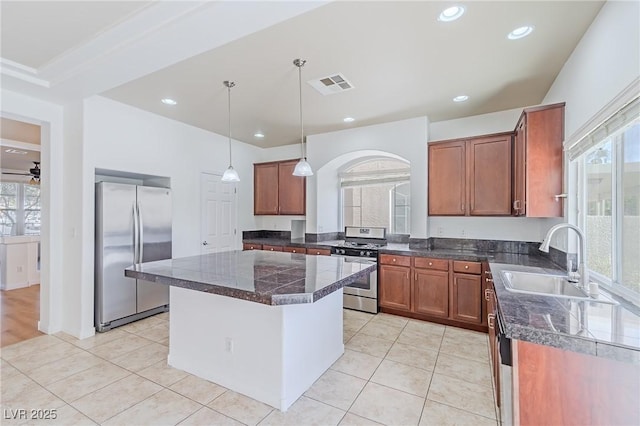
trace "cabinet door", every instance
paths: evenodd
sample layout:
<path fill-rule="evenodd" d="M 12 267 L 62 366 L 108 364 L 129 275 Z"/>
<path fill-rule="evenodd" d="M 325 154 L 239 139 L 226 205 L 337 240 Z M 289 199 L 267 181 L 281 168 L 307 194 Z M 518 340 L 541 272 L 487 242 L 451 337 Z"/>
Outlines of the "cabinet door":
<path fill-rule="evenodd" d="M 292 161 L 280 162 L 278 174 L 279 183 L 278 190 L 279 210 L 278 214 L 285 215 L 305 215 L 306 211 L 306 177 L 292 176 L 295 166 L 299 160 L 290 160 Z"/>
<path fill-rule="evenodd" d="M 489 285 L 485 293 L 485 296 L 488 307 L 488 320 L 489 338 L 491 361 L 492 370 L 494 382 L 496 403 L 499 407 L 501 406 L 500 395 L 499 362 L 499 346 L 496 327 L 497 327 L 496 319 L 497 311 L 497 306 L 494 289 L 492 285 Z"/>
<path fill-rule="evenodd" d="M 451 301 L 451 319 L 463 321 L 476 324 L 481 324 L 482 307 L 482 294 L 481 276 L 468 274 L 454 273 L 453 278 Z"/>
<path fill-rule="evenodd" d="M 413 312 L 420 313 L 447 318 L 449 314 L 449 273 L 444 271 L 420 269 L 414 269 L 413 294 Z"/>
<path fill-rule="evenodd" d="M 411 297 L 410 268 L 397 266 L 381 265 L 379 272 L 379 306 L 401 310 L 410 311 L 411 307 Z"/>
<path fill-rule="evenodd" d="M 511 135 L 498 135 L 497 136 L 469 140 L 467 147 L 467 152 L 469 192 L 469 214 L 477 216 L 500 215 L 511 215 L 511 181 L 511 169 L 512 165 L 511 152 Z"/>
<path fill-rule="evenodd" d="M 526 212 L 526 217 L 563 217 L 563 200 L 558 200 L 554 197 L 562 193 L 563 183 L 563 173 L 564 105 L 558 104 L 526 112 L 526 124 L 525 128 L 526 138 L 525 170 Z"/>
<path fill-rule="evenodd" d="M 254 164 L 254 215 L 274 215 L 278 214 L 278 163 L 274 162 L 275 163 Z"/>
<path fill-rule="evenodd" d="M 464 215 L 466 211 L 465 204 L 466 190 L 465 143 L 465 141 L 450 142 L 430 144 L 428 150 L 429 157 L 428 162 L 428 215 Z"/>
<path fill-rule="evenodd" d="M 526 116 L 523 115 L 516 128 L 514 140 L 513 173 L 513 204 L 512 215 L 519 216 L 526 214 L 525 195 L 525 164 L 526 142 Z"/>

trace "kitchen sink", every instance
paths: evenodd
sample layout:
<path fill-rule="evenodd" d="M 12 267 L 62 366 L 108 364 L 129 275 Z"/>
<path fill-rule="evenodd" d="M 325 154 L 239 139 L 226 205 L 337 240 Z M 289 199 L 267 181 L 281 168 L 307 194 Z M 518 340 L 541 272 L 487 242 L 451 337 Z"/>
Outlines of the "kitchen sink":
<path fill-rule="evenodd" d="M 513 292 L 569 298 L 576 299 L 591 300 L 588 294 L 574 284 L 568 281 L 566 276 L 515 271 L 503 271 L 502 273 L 504 278 L 505 288 L 509 291 Z"/>

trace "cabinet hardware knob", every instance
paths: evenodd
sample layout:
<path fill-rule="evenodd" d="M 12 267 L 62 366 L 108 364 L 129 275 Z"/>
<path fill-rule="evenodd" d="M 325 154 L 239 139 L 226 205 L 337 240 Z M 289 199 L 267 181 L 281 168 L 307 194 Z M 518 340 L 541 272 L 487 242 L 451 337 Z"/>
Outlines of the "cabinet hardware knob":
<path fill-rule="evenodd" d="M 465 265 L 465 269 L 469 269 L 469 265 Z"/>
<path fill-rule="evenodd" d="M 485 281 L 488 282 L 493 282 L 493 280 L 492 279 L 487 277 L 486 279 L 485 277 Z"/>
<path fill-rule="evenodd" d="M 488 326 L 490 329 L 494 329 L 494 322 L 495 315 L 493 314 L 488 314 L 487 318 L 488 320 Z"/>
<path fill-rule="evenodd" d="M 391 260 L 394 262 L 396 262 L 396 259 L 394 258 Z"/>
<path fill-rule="evenodd" d="M 431 262 L 429 262 L 428 265 L 431 266 L 434 264 Z"/>

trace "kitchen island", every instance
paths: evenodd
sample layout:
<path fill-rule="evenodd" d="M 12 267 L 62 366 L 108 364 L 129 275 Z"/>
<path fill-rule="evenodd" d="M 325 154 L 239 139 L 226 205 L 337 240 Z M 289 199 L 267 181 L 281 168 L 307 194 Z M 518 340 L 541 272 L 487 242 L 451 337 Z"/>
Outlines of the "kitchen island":
<path fill-rule="evenodd" d="M 233 251 L 176 259 L 170 259 L 136 265 L 124 271 L 127 276 L 170 286 L 171 321 L 168 364 L 285 411 L 344 353 L 342 329 L 342 287 L 371 272 L 376 268 L 375 264 L 347 260 L 342 257 L 311 256 L 300 254 L 254 251 Z"/>

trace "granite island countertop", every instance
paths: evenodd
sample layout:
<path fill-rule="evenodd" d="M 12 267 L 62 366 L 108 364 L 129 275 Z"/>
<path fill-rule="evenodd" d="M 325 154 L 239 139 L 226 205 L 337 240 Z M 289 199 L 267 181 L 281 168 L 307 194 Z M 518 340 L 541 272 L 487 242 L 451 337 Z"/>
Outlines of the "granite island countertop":
<path fill-rule="evenodd" d="M 323 256 L 309 256 L 302 254 L 251 250 L 253 251 L 233 251 L 150 262 L 131 266 L 125 270 L 125 275 L 133 278 L 251 301 L 269 305 L 279 305 L 312 303 L 354 281 L 369 274 L 377 268 L 376 263 L 365 259 L 359 260 L 350 258 Z"/>

